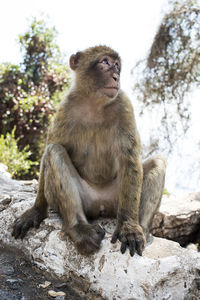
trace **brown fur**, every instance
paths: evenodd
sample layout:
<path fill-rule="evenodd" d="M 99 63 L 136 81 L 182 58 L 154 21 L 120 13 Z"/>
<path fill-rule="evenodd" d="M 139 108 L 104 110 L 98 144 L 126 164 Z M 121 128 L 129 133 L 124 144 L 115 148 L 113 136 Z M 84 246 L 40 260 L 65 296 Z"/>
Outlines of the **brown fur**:
<path fill-rule="evenodd" d="M 147 234 L 153 216 L 159 205 L 164 185 L 165 165 L 163 158 L 159 157 L 149 160 L 142 166 L 140 155 L 141 149 L 139 135 L 136 126 L 133 109 L 129 100 L 119 88 L 120 58 L 116 52 L 106 46 L 97 46 L 78 53 L 70 57 L 70 66 L 76 73 L 76 79 L 75 84 L 66 98 L 62 101 L 48 133 L 47 144 L 41 164 L 39 187 L 35 205 L 16 220 L 13 231 L 15 238 L 23 237 L 31 226 L 37 227 L 47 214 L 47 206 L 49 205 L 59 212 L 63 218 L 65 229 L 74 241 L 80 253 L 88 254 L 98 250 L 105 233 L 103 229 L 98 225 L 88 223 L 88 219 L 95 219 L 100 216 L 109 217 L 117 217 L 117 226 L 111 242 L 121 241 L 121 250 L 123 254 L 128 246 L 132 256 L 136 250 L 141 256 L 145 243 L 143 231 Z"/>

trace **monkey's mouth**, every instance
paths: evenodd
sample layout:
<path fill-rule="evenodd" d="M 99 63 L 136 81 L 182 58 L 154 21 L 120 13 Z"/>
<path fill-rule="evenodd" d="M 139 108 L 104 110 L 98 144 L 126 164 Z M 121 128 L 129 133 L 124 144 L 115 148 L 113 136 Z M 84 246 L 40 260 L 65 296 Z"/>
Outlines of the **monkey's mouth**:
<path fill-rule="evenodd" d="M 112 98 L 116 96 L 118 92 L 119 88 L 115 86 L 107 86 L 102 89 L 103 94 L 110 98 Z"/>
<path fill-rule="evenodd" d="M 118 90 L 119 89 L 118 85 L 115 85 L 111 86 L 106 86 L 103 88 L 108 89 L 114 89 Z"/>
<path fill-rule="evenodd" d="M 110 91 L 117 92 L 119 89 L 119 87 L 115 86 L 107 86 L 109 87 L 105 86 L 107 87 L 102 88 L 108 91 Z"/>

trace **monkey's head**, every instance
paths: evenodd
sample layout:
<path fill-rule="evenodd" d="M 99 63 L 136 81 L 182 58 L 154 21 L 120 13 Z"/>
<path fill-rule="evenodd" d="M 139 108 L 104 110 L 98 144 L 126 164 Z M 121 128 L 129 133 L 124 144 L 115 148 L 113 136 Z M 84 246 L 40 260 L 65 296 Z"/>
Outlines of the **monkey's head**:
<path fill-rule="evenodd" d="M 121 60 L 117 52 L 108 47 L 104 46 L 98 46 L 89 48 L 82 52 L 78 52 L 70 57 L 70 68 L 76 72 L 76 87 L 84 94 L 91 95 L 97 97 L 107 97 L 112 99 L 116 97 L 119 91 L 120 87 L 120 80 Z"/>

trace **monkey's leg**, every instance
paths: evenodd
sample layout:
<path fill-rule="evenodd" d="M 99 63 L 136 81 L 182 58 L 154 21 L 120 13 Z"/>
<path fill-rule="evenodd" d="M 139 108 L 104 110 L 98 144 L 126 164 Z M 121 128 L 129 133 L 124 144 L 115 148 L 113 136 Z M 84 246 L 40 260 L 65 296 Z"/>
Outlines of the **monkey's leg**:
<path fill-rule="evenodd" d="M 147 238 L 150 230 L 152 221 L 155 214 L 159 208 L 161 199 L 163 194 L 165 180 L 166 164 L 165 159 L 161 156 L 156 156 L 147 160 L 143 164 L 143 182 L 142 189 L 140 206 L 139 215 L 139 222 L 142 227 Z"/>
<path fill-rule="evenodd" d="M 39 179 L 39 183 L 37 195 L 35 203 L 33 207 L 29 209 L 18 218 L 15 220 L 13 228 L 12 235 L 16 238 L 23 238 L 26 234 L 27 231 L 32 227 L 38 228 L 43 219 L 46 218 L 47 214 L 47 203 L 46 199 L 44 195 L 44 162 L 42 158 L 41 162 L 40 175 Z"/>
<path fill-rule="evenodd" d="M 47 146 L 45 160 L 45 167 L 44 176 L 45 180 L 44 187 L 44 193 L 49 205 L 60 213 L 63 219 L 65 230 L 71 237 L 80 252 L 84 254 L 89 254 L 99 249 L 101 241 L 105 235 L 105 231 L 97 224 L 88 224 L 88 222 L 83 209 L 83 205 L 82 201 L 84 201 L 84 192 L 81 183 L 81 178 L 77 171 L 73 165 L 69 156 L 65 148 L 61 145 L 52 144 Z"/>

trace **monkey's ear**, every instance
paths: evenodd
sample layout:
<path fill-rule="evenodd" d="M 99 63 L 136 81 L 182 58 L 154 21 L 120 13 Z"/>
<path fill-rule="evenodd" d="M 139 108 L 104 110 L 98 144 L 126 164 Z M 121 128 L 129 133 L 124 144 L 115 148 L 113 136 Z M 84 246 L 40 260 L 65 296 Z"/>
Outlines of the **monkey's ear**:
<path fill-rule="evenodd" d="M 77 52 L 75 55 L 71 55 L 69 63 L 70 63 L 70 67 L 72 70 L 76 70 L 78 66 L 78 64 L 81 54 L 81 52 Z"/>

